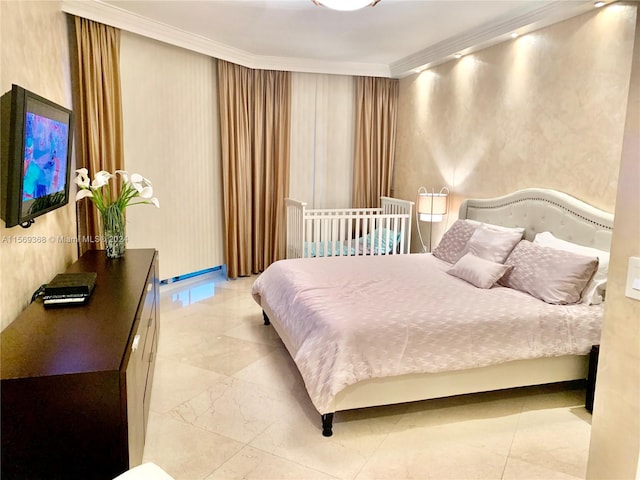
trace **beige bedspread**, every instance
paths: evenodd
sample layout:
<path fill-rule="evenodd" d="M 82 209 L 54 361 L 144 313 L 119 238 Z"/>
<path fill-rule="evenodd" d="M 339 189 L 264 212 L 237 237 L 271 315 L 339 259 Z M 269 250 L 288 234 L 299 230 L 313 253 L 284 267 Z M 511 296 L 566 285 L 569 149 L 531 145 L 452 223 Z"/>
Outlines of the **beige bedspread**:
<path fill-rule="evenodd" d="M 522 359 L 588 353 L 592 345 L 599 343 L 603 306 L 571 305 L 550 305 L 526 294 L 499 286 L 487 290 L 479 289 L 445 272 L 451 266 L 428 254 L 367 257 L 338 257 L 286 260 L 274 263 L 254 281 L 252 293 L 259 304 L 265 302 L 278 318 L 278 323 L 290 340 L 290 352 L 301 373 L 312 401 L 320 413 L 330 413 L 330 405 L 336 394 L 349 385 L 371 378 L 426 372 L 438 372 L 474 368 Z"/>

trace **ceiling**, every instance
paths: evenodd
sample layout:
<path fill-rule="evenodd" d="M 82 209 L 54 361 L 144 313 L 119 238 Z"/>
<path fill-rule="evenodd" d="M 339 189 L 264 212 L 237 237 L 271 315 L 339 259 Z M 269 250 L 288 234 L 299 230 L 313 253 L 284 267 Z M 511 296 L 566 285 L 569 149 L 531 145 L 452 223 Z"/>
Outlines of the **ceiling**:
<path fill-rule="evenodd" d="M 450 60 L 456 52 L 469 53 L 507 39 L 512 32 L 524 33 L 579 14 L 593 8 L 593 0 L 383 0 L 375 6 L 352 12 L 340 12 L 316 5 L 310 0 L 216 0 L 202 1 L 180 0 L 63 0 L 64 11 L 250 67 L 328 73 L 401 77 L 420 69 Z"/>

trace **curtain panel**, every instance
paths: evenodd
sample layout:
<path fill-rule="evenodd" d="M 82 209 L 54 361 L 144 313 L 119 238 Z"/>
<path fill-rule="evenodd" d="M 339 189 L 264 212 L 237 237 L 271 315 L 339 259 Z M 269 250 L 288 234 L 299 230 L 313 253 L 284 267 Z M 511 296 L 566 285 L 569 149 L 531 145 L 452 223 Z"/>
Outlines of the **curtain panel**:
<path fill-rule="evenodd" d="M 348 208 L 352 200 L 355 112 L 355 82 L 353 76 L 291 72 L 291 138 L 289 196 L 307 203 L 309 208 Z"/>
<path fill-rule="evenodd" d="M 119 61 L 120 30 L 106 25 L 75 16 L 76 55 L 72 67 L 77 85 L 75 103 L 76 125 L 76 160 L 77 168 L 88 168 L 91 179 L 98 171 L 105 170 L 111 172 L 124 168 L 121 97 Z M 91 201 L 76 202 L 78 221 L 78 238 L 96 238 L 99 234 L 99 214 Z M 88 242 L 78 242 L 80 256 L 86 251 L 100 246 L 93 241 Z"/>
<path fill-rule="evenodd" d="M 390 196 L 392 187 L 395 147 L 397 116 L 397 107 L 399 91 L 399 80 L 375 77 L 356 77 L 355 150 L 354 160 L 353 207 L 358 208 L 380 207 L 380 196 Z"/>
<path fill-rule="evenodd" d="M 284 199 L 288 194 L 290 127 L 290 72 L 255 70 L 218 60 L 218 81 L 225 230 L 225 257 L 229 279 L 262 272 L 269 264 L 285 257 L 286 220 Z"/>

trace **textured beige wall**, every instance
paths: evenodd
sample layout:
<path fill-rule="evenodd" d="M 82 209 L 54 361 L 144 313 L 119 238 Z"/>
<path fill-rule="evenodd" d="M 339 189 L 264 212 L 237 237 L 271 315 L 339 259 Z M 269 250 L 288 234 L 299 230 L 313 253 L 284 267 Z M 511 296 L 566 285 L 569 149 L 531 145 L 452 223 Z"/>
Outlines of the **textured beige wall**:
<path fill-rule="evenodd" d="M 629 256 L 640 257 L 640 18 L 636 22 L 635 46 L 630 90 L 615 212 L 614 234 L 612 244 L 604 322 L 596 387 L 587 478 L 593 480 L 638 478 L 640 450 L 640 302 L 624 296 Z"/>
<path fill-rule="evenodd" d="M 0 89 L 2 93 L 9 91 L 14 83 L 71 109 L 72 103 L 69 54 L 66 17 L 60 10 L 60 1 L 11 1 L 1 0 L 0 5 Z M 0 220 L 0 326 L 5 329 L 28 304 L 32 294 L 40 285 L 47 282 L 76 258 L 76 244 L 58 243 L 58 237 L 76 237 L 75 209 L 73 199 L 68 206 L 39 217 L 28 230 L 18 226 L 7 229 Z M 40 239 L 45 243 L 17 243 Z"/>
<path fill-rule="evenodd" d="M 614 4 L 503 43 L 401 80 L 394 187 L 396 197 L 414 199 L 419 185 L 437 189 L 447 185 L 454 195 L 449 224 L 457 217 L 457 208 L 462 198 L 471 197 L 490 197 L 529 187 L 555 188 L 611 212 L 614 208 L 628 91 L 635 23 L 635 6 Z M 434 246 L 446 224 L 434 224 Z M 414 224 L 413 250 L 417 251 L 418 242 Z M 422 224 L 422 232 L 428 236 L 428 225 Z"/>

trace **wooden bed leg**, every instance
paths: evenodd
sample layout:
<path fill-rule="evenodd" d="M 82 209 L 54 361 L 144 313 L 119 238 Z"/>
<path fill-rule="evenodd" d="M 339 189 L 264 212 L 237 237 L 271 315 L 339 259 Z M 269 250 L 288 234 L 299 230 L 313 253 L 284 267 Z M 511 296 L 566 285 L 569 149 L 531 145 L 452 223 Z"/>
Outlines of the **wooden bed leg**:
<path fill-rule="evenodd" d="M 323 414 L 322 417 L 322 429 L 323 427 L 322 435 L 326 437 L 328 437 L 332 436 L 333 413 L 329 413 L 327 414 Z"/>
<path fill-rule="evenodd" d="M 268 317 L 264 311 L 263 312 L 264 325 L 268 326 L 269 324 L 270 326 L 270 321 Z"/>

